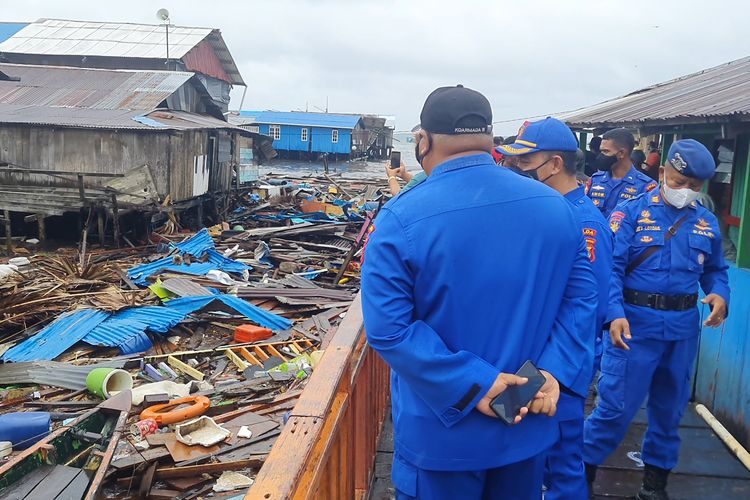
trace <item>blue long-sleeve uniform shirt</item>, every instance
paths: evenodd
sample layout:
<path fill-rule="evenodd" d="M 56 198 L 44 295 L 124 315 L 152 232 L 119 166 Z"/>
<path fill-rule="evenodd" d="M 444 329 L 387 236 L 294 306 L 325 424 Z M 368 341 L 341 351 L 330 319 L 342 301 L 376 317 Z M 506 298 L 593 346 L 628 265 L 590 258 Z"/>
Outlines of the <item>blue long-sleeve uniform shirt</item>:
<path fill-rule="evenodd" d="M 529 415 L 519 425 L 508 426 L 475 410 L 476 403 L 486 394 L 500 372 L 515 373 L 527 359 L 553 374 L 561 384 L 584 395 L 589 383 L 592 347 L 584 329 L 593 327 L 596 310 L 596 287 L 584 240 L 570 204 L 550 188 L 495 165 L 489 153 L 458 158 L 439 165 L 423 183 L 386 204 L 374 223 L 363 268 L 362 301 L 367 339 L 392 368 L 392 397 L 396 447 L 401 457 L 420 468 L 438 470 L 482 470 L 520 461 L 542 452 L 557 439 L 556 421 L 545 416 Z"/>
<path fill-rule="evenodd" d="M 598 294 L 597 301 L 598 307 L 597 312 L 596 331 L 600 332 L 606 320 L 608 305 L 610 280 L 612 269 L 613 234 L 605 218 L 590 199 L 586 197 L 583 187 L 579 187 L 564 196 L 573 206 L 586 243 L 588 254 L 596 279 Z"/>
<path fill-rule="evenodd" d="M 711 212 L 696 202 L 681 210 L 665 204 L 660 193 L 655 190 L 623 203 L 610 215 L 610 225 L 615 234 L 613 269 L 610 292 L 608 319 L 626 318 L 630 325 L 631 333 L 642 337 L 669 340 L 687 339 L 699 334 L 700 322 L 698 307 L 683 311 L 663 311 L 623 303 L 623 289 L 668 295 L 684 295 L 697 293 L 699 283 L 705 294 L 716 293 L 729 302 L 730 294 L 727 269 L 723 254 L 721 236 L 717 219 Z M 652 245 L 661 248 L 626 276 L 627 266 Z M 685 213 L 689 215 L 673 237 L 665 243 L 665 234 Z"/>
<path fill-rule="evenodd" d="M 597 297 L 597 312 L 595 322 L 595 335 L 598 339 L 601 335 L 602 327 L 606 320 L 609 296 L 609 289 L 612 267 L 613 234 L 605 218 L 591 200 L 586 195 L 582 186 L 564 195 L 566 199 L 572 204 L 581 231 L 585 240 L 589 259 L 596 279 Z M 579 400 L 584 397 L 562 393 L 558 405 L 557 418 L 561 421 L 583 418 L 583 405 Z M 593 335 L 590 341 L 593 347 L 595 340 Z M 594 369 L 592 364 L 591 378 L 594 374 Z"/>
<path fill-rule="evenodd" d="M 610 172 L 598 171 L 593 174 L 586 185 L 586 193 L 592 200 L 594 204 L 606 218 L 612 213 L 617 205 L 625 200 L 632 199 L 644 192 L 649 192 L 657 187 L 657 183 L 644 173 L 640 172 L 633 165 L 623 179 L 613 179 Z"/>

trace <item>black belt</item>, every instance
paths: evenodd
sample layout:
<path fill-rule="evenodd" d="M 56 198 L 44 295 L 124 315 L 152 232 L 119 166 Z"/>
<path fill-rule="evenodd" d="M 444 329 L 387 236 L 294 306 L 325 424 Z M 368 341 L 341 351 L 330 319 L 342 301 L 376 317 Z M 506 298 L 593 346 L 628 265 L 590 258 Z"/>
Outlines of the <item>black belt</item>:
<path fill-rule="evenodd" d="M 697 294 L 683 295 L 666 295 L 656 294 L 625 289 L 623 295 L 625 302 L 629 304 L 647 307 L 658 310 L 673 311 L 683 311 L 696 307 L 698 296 Z"/>

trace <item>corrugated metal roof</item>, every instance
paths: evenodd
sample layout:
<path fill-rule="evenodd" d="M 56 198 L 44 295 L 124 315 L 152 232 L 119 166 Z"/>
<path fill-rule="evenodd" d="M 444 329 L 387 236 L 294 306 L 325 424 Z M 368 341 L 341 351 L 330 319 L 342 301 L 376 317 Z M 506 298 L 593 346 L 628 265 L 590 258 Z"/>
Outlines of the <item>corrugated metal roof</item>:
<path fill-rule="evenodd" d="M 21 81 L 0 81 L 0 104 L 23 106 L 35 106 L 113 110 L 144 110 L 151 111 L 158 107 L 161 102 L 178 90 L 195 75 L 189 72 L 116 70 L 110 70 L 47 66 L 8 64 L 0 64 L 0 71 L 12 77 L 19 77 Z"/>
<path fill-rule="evenodd" d="M 93 329 L 109 317 L 109 313 L 93 309 L 84 309 L 63 314 L 32 337 L 8 350 L 2 357 L 3 361 L 17 362 L 21 361 L 50 360 L 60 355 L 67 349 L 82 339 Z"/>
<path fill-rule="evenodd" d="M 168 256 L 153 262 L 137 265 L 127 271 L 129 276 L 137 285 L 148 285 L 146 278 L 158 272 L 165 270 L 170 270 L 193 275 L 204 275 L 213 270 L 220 270 L 230 273 L 242 274 L 252 268 L 246 264 L 227 258 L 215 250 L 214 242 L 205 228 L 188 239 L 175 245 L 179 250 L 181 254 L 187 253 L 196 258 L 207 257 L 207 261 L 187 264 L 175 264 L 172 257 Z"/>
<path fill-rule="evenodd" d="M 43 360 L 52 360 L 80 341 L 95 345 L 117 347 L 125 354 L 147 351 L 153 345 L 145 331 L 164 334 L 192 313 L 204 308 L 217 300 L 260 325 L 275 330 L 288 330 L 292 325 L 291 321 L 254 305 L 236 296 L 218 294 L 207 296 L 178 298 L 168 301 L 165 306 L 148 306 L 124 309 L 113 314 L 92 309 L 84 309 L 64 314 L 30 338 L 8 350 L 2 357 L 3 361 L 17 362 Z"/>
<path fill-rule="evenodd" d="M 95 364 L 77 366 L 67 363 L 48 361 L 38 361 L 0 364 L 0 386 L 6 386 L 14 384 L 37 384 L 58 387 L 75 390 L 85 389 L 87 376 L 91 370 L 102 367 L 113 368 L 122 368 L 127 360 L 121 359 L 119 360 L 110 360 Z"/>
<path fill-rule="evenodd" d="M 193 73 L 185 72 L 138 70 L 112 70 L 32 65 L 0 64 L 0 71 L 12 77 L 19 77 L 20 81 L 0 80 L 0 123 L 7 123 L 95 128 L 154 130 L 159 129 L 181 130 L 221 128 L 243 130 L 216 117 L 183 111 L 156 109 L 165 99 L 175 93 L 193 77 Z"/>
<path fill-rule="evenodd" d="M 626 125 L 633 125 L 683 120 L 687 123 L 711 119 L 738 119 L 747 121 L 750 116 L 750 56 L 741 59 L 639 90 L 632 93 L 579 110 L 557 115 L 561 119 L 574 127 L 600 127 Z"/>
<path fill-rule="evenodd" d="M 0 44 L 0 52 L 60 56 L 80 55 L 85 56 L 159 59 L 166 59 L 167 55 L 165 26 L 127 23 L 116 23 L 50 19 L 42 19 L 28 25 Z M 241 75 L 218 29 L 174 26 L 169 25 L 169 58 L 180 59 L 207 37 L 233 84 L 245 85 Z"/>
<path fill-rule="evenodd" d="M 325 113 L 287 112 L 265 111 L 240 111 L 240 118 L 248 118 L 255 120 L 247 123 L 303 126 L 329 128 L 346 129 L 354 129 L 362 118 L 358 115 L 344 115 Z"/>
<path fill-rule="evenodd" d="M 265 310 L 233 295 L 219 294 L 221 295 L 203 296 L 192 296 L 172 299 L 166 303 L 167 307 L 183 312 L 187 315 L 206 307 L 216 300 L 218 300 L 259 325 L 275 330 L 285 330 L 290 329 L 293 323 L 287 319 Z"/>

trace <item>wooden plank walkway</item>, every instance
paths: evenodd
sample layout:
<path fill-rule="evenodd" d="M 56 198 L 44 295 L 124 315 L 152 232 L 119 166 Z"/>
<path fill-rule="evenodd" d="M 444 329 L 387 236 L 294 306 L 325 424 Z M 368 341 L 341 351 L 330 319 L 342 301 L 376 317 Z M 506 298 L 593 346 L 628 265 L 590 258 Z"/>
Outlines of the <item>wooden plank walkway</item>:
<path fill-rule="evenodd" d="M 680 426 L 682 444 L 679 463 L 670 477 L 668 491 L 672 500 L 737 500 L 750 498 L 750 474 L 726 447 L 696 412 L 692 403 L 687 410 Z M 642 409 L 634 420 L 624 441 L 600 469 L 594 489 L 594 499 L 632 499 L 638 491 L 642 477 L 642 470 L 634 460 L 628 457 L 628 453 L 639 452 L 646 425 L 646 412 Z M 390 481 L 391 465 L 393 454 L 393 434 L 392 421 L 390 417 L 385 422 L 376 458 L 374 482 L 369 499 L 374 500 L 389 500 L 394 498 L 394 490 Z"/>

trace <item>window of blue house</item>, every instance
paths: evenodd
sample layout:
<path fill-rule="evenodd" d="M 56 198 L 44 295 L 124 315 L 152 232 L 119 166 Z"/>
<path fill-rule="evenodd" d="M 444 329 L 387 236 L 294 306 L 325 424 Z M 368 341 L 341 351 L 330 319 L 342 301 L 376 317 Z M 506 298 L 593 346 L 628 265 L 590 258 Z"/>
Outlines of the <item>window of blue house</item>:
<path fill-rule="evenodd" d="M 302 128 L 301 131 L 301 141 L 303 142 L 307 142 L 308 140 L 308 129 L 306 128 Z"/>
<path fill-rule="evenodd" d="M 281 137 L 281 129 L 279 125 L 270 125 L 269 128 L 269 134 L 273 139 L 274 140 L 279 140 Z"/>
<path fill-rule="evenodd" d="M 339 131 L 335 129 L 333 129 L 332 132 L 332 140 L 331 138 L 332 143 L 337 143 L 338 141 L 339 135 Z"/>

